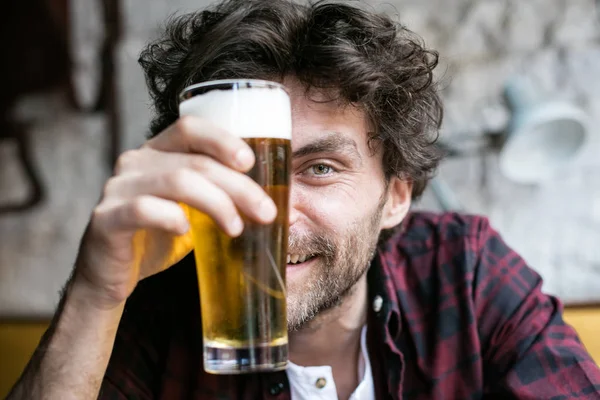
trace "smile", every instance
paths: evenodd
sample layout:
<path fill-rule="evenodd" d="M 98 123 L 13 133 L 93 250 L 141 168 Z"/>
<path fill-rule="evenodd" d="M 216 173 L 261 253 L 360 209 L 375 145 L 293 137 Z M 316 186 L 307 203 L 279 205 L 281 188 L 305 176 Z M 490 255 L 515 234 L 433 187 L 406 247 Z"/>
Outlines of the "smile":
<path fill-rule="evenodd" d="M 293 265 L 302 263 L 310 260 L 311 259 L 315 257 L 315 255 L 313 254 L 306 255 L 294 254 L 288 254 L 287 257 L 287 264 L 289 264 Z"/>

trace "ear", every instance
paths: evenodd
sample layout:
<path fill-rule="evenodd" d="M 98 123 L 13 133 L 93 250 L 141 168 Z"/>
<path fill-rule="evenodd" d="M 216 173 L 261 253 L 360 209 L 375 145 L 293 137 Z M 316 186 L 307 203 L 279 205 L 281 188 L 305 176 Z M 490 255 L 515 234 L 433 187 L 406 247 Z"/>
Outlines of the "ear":
<path fill-rule="evenodd" d="M 404 218 L 408 212 L 411 204 L 412 190 L 412 182 L 403 180 L 393 175 L 390 179 L 387 194 L 387 199 L 383 209 L 380 229 L 389 229 L 399 224 Z"/>

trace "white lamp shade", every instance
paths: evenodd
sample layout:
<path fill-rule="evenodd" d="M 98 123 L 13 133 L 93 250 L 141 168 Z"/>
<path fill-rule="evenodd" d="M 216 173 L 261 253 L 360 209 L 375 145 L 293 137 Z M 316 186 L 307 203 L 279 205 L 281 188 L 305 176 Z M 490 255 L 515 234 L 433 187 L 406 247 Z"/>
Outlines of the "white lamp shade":
<path fill-rule="evenodd" d="M 538 92 L 530 80 L 516 75 L 505 84 L 505 97 L 511 113 L 511 118 L 505 133 L 506 140 L 499 156 L 499 167 L 504 176 L 518 183 L 532 184 L 547 181 L 574 162 L 582 152 L 588 136 L 588 123 L 586 113 L 568 102 L 548 101 Z"/>
<path fill-rule="evenodd" d="M 500 154 L 499 163 L 501 172 L 508 178 L 519 183 L 540 183 L 548 180 L 575 161 L 585 146 L 587 134 L 587 123 L 586 116 L 582 111 L 567 103 L 543 103 L 538 106 L 527 109 L 515 115 L 509 129 L 507 141 Z"/>

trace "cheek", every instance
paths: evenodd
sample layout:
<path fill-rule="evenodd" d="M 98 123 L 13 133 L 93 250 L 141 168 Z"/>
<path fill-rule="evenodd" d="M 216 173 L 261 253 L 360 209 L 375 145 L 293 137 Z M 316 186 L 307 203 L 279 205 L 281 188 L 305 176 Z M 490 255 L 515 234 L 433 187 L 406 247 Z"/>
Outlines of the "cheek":
<path fill-rule="evenodd" d="M 348 187 L 299 187 L 292 189 L 291 204 L 307 221 L 310 227 L 331 232 L 344 232 L 348 224 L 360 217 L 362 210 L 368 209 L 364 203 L 364 199 L 360 198 L 360 193 Z"/>

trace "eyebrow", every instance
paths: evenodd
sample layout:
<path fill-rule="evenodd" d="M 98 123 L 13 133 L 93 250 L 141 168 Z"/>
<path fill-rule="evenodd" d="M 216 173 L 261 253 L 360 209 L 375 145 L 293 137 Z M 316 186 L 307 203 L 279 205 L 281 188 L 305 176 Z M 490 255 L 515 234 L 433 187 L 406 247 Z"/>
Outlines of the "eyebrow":
<path fill-rule="evenodd" d="M 362 158 L 358 150 L 358 147 L 356 143 L 353 139 L 349 138 L 338 132 L 330 132 L 325 136 L 303 146 L 292 153 L 293 158 L 297 158 L 320 153 L 337 153 L 335 152 L 344 153 L 355 157 L 362 163 Z"/>

